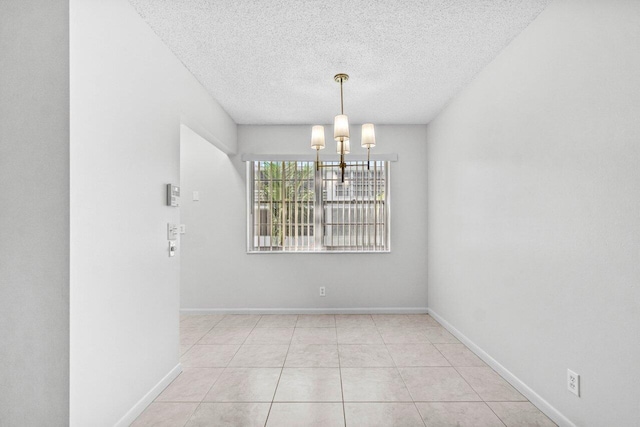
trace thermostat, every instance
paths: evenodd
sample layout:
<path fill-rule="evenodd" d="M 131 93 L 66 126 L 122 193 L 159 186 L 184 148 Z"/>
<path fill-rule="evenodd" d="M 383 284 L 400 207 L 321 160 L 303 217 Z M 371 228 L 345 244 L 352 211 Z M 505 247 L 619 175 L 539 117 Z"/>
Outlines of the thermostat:
<path fill-rule="evenodd" d="M 166 189 L 167 187 L 167 206 L 177 207 L 179 206 L 180 188 L 179 186 L 172 184 L 167 184 Z"/>

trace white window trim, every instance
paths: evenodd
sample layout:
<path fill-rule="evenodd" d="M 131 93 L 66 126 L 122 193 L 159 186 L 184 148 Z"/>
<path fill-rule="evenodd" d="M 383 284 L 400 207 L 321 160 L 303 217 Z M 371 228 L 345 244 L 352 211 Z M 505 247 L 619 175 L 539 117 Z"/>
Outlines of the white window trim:
<path fill-rule="evenodd" d="M 263 251 L 253 250 L 253 232 L 254 222 L 253 213 L 254 209 L 253 202 L 253 196 L 255 192 L 255 181 L 253 175 L 253 162 L 258 161 L 315 161 L 315 156 L 291 155 L 269 155 L 243 154 L 242 159 L 246 164 L 246 253 L 251 255 L 256 254 L 387 254 L 391 252 L 391 168 L 390 163 L 397 160 L 397 154 L 371 156 L 371 161 L 385 161 L 389 162 L 385 173 L 385 184 L 386 188 L 385 197 L 385 214 L 386 218 L 385 227 L 385 234 L 386 248 L 381 250 L 307 250 L 285 251 Z M 327 156 L 321 157 L 321 161 L 334 162 L 340 161 L 338 156 Z M 366 155 L 351 155 L 349 160 L 358 161 L 367 161 Z M 316 179 L 316 193 L 322 191 L 321 184 Z M 316 228 L 318 225 L 318 220 L 316 220 Z"/>
<path fill-rule="evenodd" d="M 243 162 L 264 161 L 286 161 L 290 162 L 297 161 L 316 161 L 316 154 L 266 154 L 244 153 L 240 155 Z M 388 154 L 371 154 L 370 159 L 372 161 L 381 161 L 396 162 L 398 161 L 398 157 L 397 153 L 390 153 Z M 332 162 L 339 161 L 339 155 L 335 154 L 320 154 L 320 162 Z M 367 154 L 349 154 L 347 161 L 367 161 Z"/>

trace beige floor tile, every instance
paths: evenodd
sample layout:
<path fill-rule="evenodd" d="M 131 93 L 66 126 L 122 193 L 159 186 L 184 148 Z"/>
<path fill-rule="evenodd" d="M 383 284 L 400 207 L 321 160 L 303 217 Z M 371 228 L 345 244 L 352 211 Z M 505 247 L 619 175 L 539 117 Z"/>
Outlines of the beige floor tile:
<path fill-rule="evenodd" d="M 524 401 L 528 400 L 512 387 L 512 386 L 489 367 L 461 367 L 456 368 L 462 377 L 470 384 L 483 400 L 488 401 Z"/>
<path fill-rule="evenodd" d="M 337 328 L 338 344 L 384 344 L 384 343 L 376 327 L 370 328 L 360 328 L 353 327 L 349 328 Z"/>
<path fill-rule="evenodd" d="M 293 344 L 337 344 L 336 328 L 300 328 L 296 327 L 291 342 Z"/>
<path fill-rule="evenodd" d="M 255 327 L 262 315 L 227 315 L 215 326 L 220 327 Z"/>
<path fill-rule="evenodd" d="M 453 367 L 409 367 L 407 368 L 400 368 L 400 372 L 414 401 L 480 401 L 480 398 Z"/>
<path fill-rule="evenodd" d="M 460 343 L 457 339 L 444 328 L 440 327 L 425 327 L 424 331 L 430 343 Z"/>
<path fill-rule="evenodd" d="M 342 402 L 342 395 L 340 377 L 340 370 L 336 368 L 283 368 L 274 401 L 285 402 L 328 402 L 326 401 L 338 402 Z"/>
<path fill-rule="evenodd" d="M 501 421 L 485 403 L 481 402 L 416 402 L 416 405 L 425 423 L 426 427 L 504 427 Z"/>
<path fill-rule="evenodd" d="M 198 403 L 162 403 L 154 402 L 147 407 L 144 411 L 134 422 L 130 427 L 180 427 L 184 426 L 188 419 L 194 412 L 198 406 Z"/>
<path fill-rule="evenodd" d="M 179 355 L 181 356 L 185 354 L 193 345 L 180 345 L 179 351 Z"/>
<path fill-rule="evenodd" d="M 329 327 L 333 328 L 336 326 L 335 319 L 334 315 L 323 314 L 319 315 L 311 315 L 303 314 L 298 316 L 297 322 L 296 324 L 296 328 L 310 328 Z"/>
<path fill-rule="evenodd" d="M 292 344 L 289 348 L 284 367 L 339 367 L 339 361 L 337 345 L 333 344 Z"/>
<path fill-rule="evenodd" d="M 185 354 L 181 356 L 181 362 L 184 367 L 226 367 L 240 347 L 239 345 L 193 345 Z"/>
<path fill-rule="evenodd" d="M 463 344 L 435 344 L 435 346 L 451 364 L 453 367 L 483 367 L 487 365 L 484 362 Z"/>
<path fill-rule="evenodd" d="M 364 401 L 373 402 L 396 401 L 411 401 L 411 397 L 405 385 L 396 368 L 341 368 L 344 399 L 346 401 Z"/>
<path fill-rule="evenodd" d="M 426 366 L 450 366 L 450 364 L 438 350 L 434 345 L 425 343 L 419 343 L 417 344 L 387 344 L 388 350 L 395 363 L 399 367 Z"/>
<path fill-rule="evenodd" d="M 407 326 L 411 325 L 411 322 L 407 316 L 403 314 L 372 314 L 372 318 L 377 327 L 388 327 Z"/>
<path fill-rule="evenodd" d="M 164 390 L 156 400 L 157 401 L 188 402 L 200 402 L 223 371 L 223 368 L 184 368 L 183 372 Z"/>
<path fill-rule="evenodd" d="M 364 315 L 354 314 L 346 314 L 344 315 L 335 315 L 336 327 L 341 328 L 361 327 L 366 328 L 372 328 L 377 327 L 373 321 L 372 317 L 368 314 Z"/>
<path fill-rule="evenodd" d="M 508 427 L 552 427 L 557 425 L 552 421 L 530 402 L 489 402 L 487 403 L 503 422 Z"/>
<path fill-rule="evenodd" d="M 414 326 L 401 327 L 396 326 L 392 327 L 378 327 L 378 331 L 386 344 L 420 343 L 430 343 L 430 342 L 424 329 Z"/>
<path fill-rule="evenodd" d="M 186 426 L 187 427 L 208 427 L 212 426 L 219 427 L 263 427 L 269 411 L 270 403 L 241 403 L 235 402 L 233 403 L 204 403 L 200 405 Z"/>
<path fill-rule="evenodd" d="M 220 376 L 211 389 L 204 398 L 204 402 L 271 402 L 280 376 L 281 368 L 227 368 Z"/>
<path fill-rule="evenodd" d="M 283 367 L 289 345 L 284 344 L 277 344 L 275 345 L 242 345 L 233 358 L 229 363 L 228 367 Z"/>
<path fill-rule="evenodd" d="M 247 344 L 289 344 L 292 338 L 294 327 L 289 328 L 254 328 L 251 332 L 244 343 Z"/>
<path fill-rule="evenodd" d="M 427 327 L 437 327 L 441 326 L 437 321 L 427 314 L 408 314 L 407 317 L 412 325 L 417 325 Z"/>
<path fill-rule="evenodd" d="M 206 335 L 209 329 L 198 328 L 184 327 L 180 327 L 180 345 L 192 345 L 197 343 L 202 337 Z"/>
<path fill-rule="evenodd" d="M 412 403 L 345 403 L 346 426 L 385 427 L 424 427 L 422 420 L 414 404 Z"/>
<path fill-rule="evenodd" d="M 232 327 L 228 328 L 224 327 L 215 327 L 200 339 L 199 344 L 240 344 L 244 343 L 246 339 L 252 331 L 252 327 Z"/>
<path fill-rule="evenodd" d="M 338 347 L 341 367 L 394 367 L 395 365 L 385 345 L 351 344 L 349 345 L 339 345 Z"/>
<path fill-rule="evenodd" d="M 344 419 L 342 403 L 274 403 L 269 414 L 269 418 L 267 423 L 267 427 L 291 427 L 304 425 L 306 427 L 344 427 Z"/>
<path fill-rule="evenodd" d="M 297 321 L 298 315 L 285 315 L 278 314 L 274 315 L 263 315 L 255 327 L 260 328 L 269 328 L 278 327 L 291 328 L 295 327 Z"/>
<path fill-rule="evenodd" d="M 193 327 L 209 329 L 213 327 L 221 321 L 225 316 L 223 315 L 181 315 L 180 327 Z"/>

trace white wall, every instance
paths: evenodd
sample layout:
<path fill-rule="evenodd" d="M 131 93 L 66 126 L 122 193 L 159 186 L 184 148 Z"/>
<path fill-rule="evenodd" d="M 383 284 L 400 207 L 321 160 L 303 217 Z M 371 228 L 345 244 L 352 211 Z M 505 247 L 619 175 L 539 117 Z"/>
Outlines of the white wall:
<path fill-rule="evenodd" d="M 181 121 L 189 123 L 230 152 L 236 149 L 236 127 L 232 121 L 142 20 L 126 0 L 72 0 L 70 4 L 71 18 L 71 400 L 71 426 L 111 426 L 120 421 L 126 425 L 153 395 L 145 397 L 168 374 L 178 372 L 178 344 L 180 257 L 168 258 L 167 222 L 179 222 L 179 209 L 165 206 L 165 183 L 179 183 L 179 140 Z"/>
<path fill-rule="evenodd" d="M 190 132 L 183 142 L 181 152 L 181 184 L 185 195 L 180 218 L 188 230 L 182 238 L 181 308 L 186 309 L 321 309 L 402 309 L 426 307 L 426 218 L 426 166 L 426 126 L 376 126 L 377 153 L 398 153 L 399 161 L 391 164 L 391 254 L 246 254 L 246 168 L 237 156 L 228 157 Z M 315 154 L 309 147 L 311 126 L 238 126 L 239 152 L 252 153 Z M 320 285 L 326 286 L 327 296 L 322 298 L 317 295 Z M 200 192 L 200 201 L 191 201 L 191 193 L 194 189 Z M 353 141 L 359 141 L 357 129 L 353 129 Z M 360 147 L 353 147 L 354 153 L 362 151 Z M 336 150 L 329 142 L 327 150 Z"/>
<path fill-rule="evenodd" d="M 619 0 L 556 0 L 428 126 L 429 262 L 429 307 L 511 372 L 578 426 L 631 426 L 640 424 L 637 381 L 640 376 L 640 176 L 638 172 L 640 154 L 640 2 Z M 582 395 L 580 399 L 566 390 L 567 367 L 582 375 Z"/>
<path fill-rule="evenodd" d="M 0 273 L 0 426 L 65 426 L 68 420 L 69 328 L 69 20 L 69 4 L 65 1 L 8 0 L 0 2 L 0 184 L 0 222 L 2 226 Z"/>

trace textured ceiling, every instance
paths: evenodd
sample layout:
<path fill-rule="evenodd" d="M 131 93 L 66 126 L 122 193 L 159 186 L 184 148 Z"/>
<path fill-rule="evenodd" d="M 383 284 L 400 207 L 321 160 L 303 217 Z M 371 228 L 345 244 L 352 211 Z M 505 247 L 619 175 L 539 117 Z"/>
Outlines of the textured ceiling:
<path fill-rule="evenodd" d="M 353 123 L 373 122 L 379 124 L 424 124 L 433 119 L 451 97 L 461 89 L 543 10 L 550 0 L 275 0 L 129 0 L 132 5 L 176 55 L 232 117 L 238 124 L 301 124 L 330 123 L 340 107 L 339 86 L 332 77 L 341 71 L 350 75 L 350 80 L 344 84 L 345 112 Z"/>

